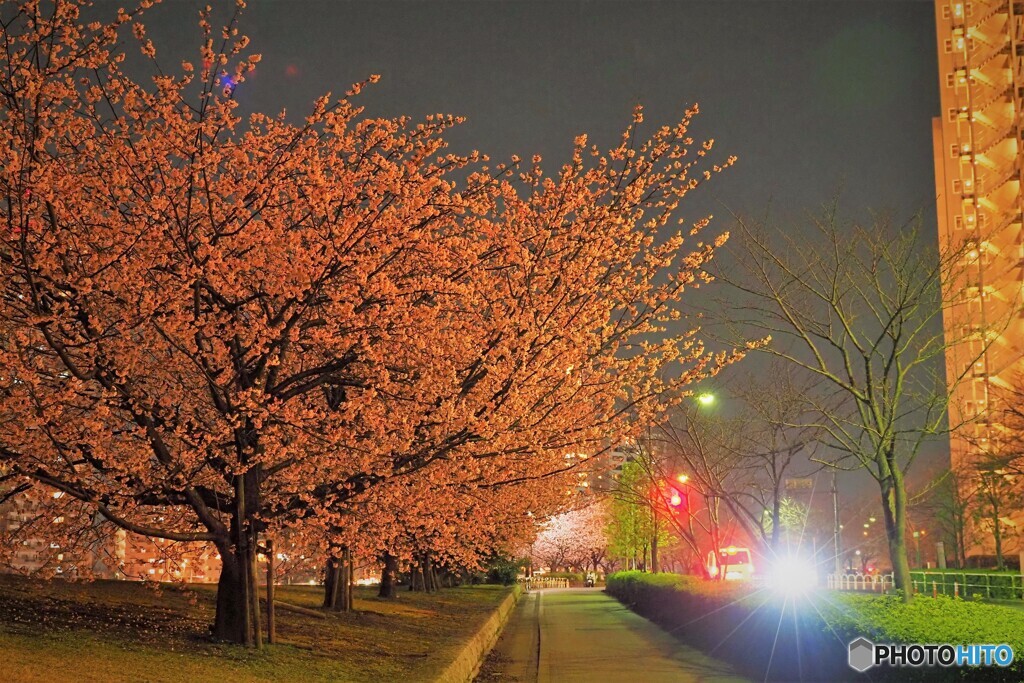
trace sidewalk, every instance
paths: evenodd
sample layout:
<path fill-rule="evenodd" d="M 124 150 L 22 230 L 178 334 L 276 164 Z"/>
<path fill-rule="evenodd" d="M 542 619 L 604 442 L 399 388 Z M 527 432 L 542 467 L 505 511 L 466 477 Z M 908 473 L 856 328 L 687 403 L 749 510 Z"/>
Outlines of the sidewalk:
<path fill-rule="evenodd" d="M 740 683 L 747 680 L 734 674 L 727 665 L 679 642 L 650 622 L 632 612 L 598 589 L 554 589 L 534 592 L 523 597 L 477 679 L 478 683 L 571 683 L 575 681 L 591 683 L 635 683 L 638 679 L 648 683 Z"/>

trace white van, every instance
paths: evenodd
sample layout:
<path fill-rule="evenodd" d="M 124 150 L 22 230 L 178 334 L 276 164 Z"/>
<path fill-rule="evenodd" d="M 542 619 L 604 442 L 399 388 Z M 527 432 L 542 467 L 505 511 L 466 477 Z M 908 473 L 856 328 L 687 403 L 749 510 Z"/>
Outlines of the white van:
<path fill-rule="evenodd" d="M 730 546 L 726 548 L 720 548 L 717 553 L 713 551 L 709 552 L 707 558 L 707 568 L 709 577 L 713 579 L 736 580 L 749 580 L 754 575 L 754 567 L 749 549 L 735 546 Z"/>

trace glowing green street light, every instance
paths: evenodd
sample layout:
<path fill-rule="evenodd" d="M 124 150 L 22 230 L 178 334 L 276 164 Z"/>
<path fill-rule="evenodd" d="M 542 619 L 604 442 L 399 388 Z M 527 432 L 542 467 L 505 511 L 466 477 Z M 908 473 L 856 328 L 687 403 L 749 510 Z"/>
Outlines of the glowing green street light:
<path fill-rule="evenodd" d="M 713 393 L 706 392 L 698 395 L 697 399 L 700 404 L 705 407 L 713 405 L 716 399 Z"/>

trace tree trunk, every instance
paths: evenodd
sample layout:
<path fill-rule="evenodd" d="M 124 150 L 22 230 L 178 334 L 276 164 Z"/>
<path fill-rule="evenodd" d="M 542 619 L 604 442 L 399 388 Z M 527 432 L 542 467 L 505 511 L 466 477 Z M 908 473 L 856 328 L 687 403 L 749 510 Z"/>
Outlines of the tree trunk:
<path fill-rule="evenodd" d="M 396 576 L 398 568 L 397 559 L 387 551 L 383 556 L 383 563 L 379 593 L 379 597 L 384 598 L 392 599 L 396 597 Z"/>
<path fill-rule="evenodd" d="M 266 582 L 267 596 L 267 641 L 270 645 L 276 643 L 275 595 L 275 558 L 272 540 L 268 539 L 266 542 L 267 550 L 267 578 Z"/>
<path fill-rule="evenodd" d="M 903 600 L 908 603 L 914 595 L 906 544 L 905 526 L 906 501 L 901 474 L 893 462 L 890 477 L 882 481 L 883 518 L 885 523 L 889 554 L 893 566 L 894 586 L 898 591 L 902 591 Z"/>
<path fill-rule="evenodd" d="M 779 547 L 778 547 L 780 531 L 781 500 L 777 485 L 773 493 L 774 497 L 772 511 L 772 527 L 770 547 L 774 555 L 778 556 L 779 552 Z"/>
<path fill-rule="evenodd" d="M 342 574 L 343 580 L 341 588 L 342 592 L 342 598 L 341 611 L 348 612 L 352 610 L 352 600 L 353 596 L 352 592 L 353 580 L 353 561 L 351 551 L 347 546 L 343 552 L 343 570 Z"/>
<path fill-rule="evenodd" d="M 659 557 L 658 533 L 656 529 L 651 541 L 651 569 L 652 573 L 659 573 L 660 570 Z"/>
<path fill-rule="evenodd" d="M 999 496 L 1003 493 L 996 488 L 997 485 L 994 479 L 995 475 L 987 475 L 991 478 L 987 483 L 988 492 L 990 495 L 992 516 L 994 548 L 996 557 L 997 566 L 997 570 L 1002 571 L 1005 569 L 1002 545 L 1002 532 L 1000 519 L 1001 509 L 1001 502 Z"/>
<path fill-rule="evenodd" d="M 257 649 L 262 649 L 263 643 L 259 603 L 259 594 L 257 560 L 258 555 L 256 534 L 254 531 L 249 538 L 248 549 L 248 567 L 249 573 L 247 582 L 250 587 L 248 593 L 250 601 L 250 608 L 252 635 L 253 643 Z"/>
<path fill-rule="evenodd" d="M 338 560 L 332 556 L 328 556 L 325 572 L 325 594 L 323 607 L 327 609 L 335 609 L 338 599 L 338 591 L 340 584 L 340 566 Z"/>
<path fill-rule="evenodd" d="M 228 544 L 218 545 L 221 556 L 222 566 L 216 594 L 216 612 L 212 635 L 215 639 L 241 644 L 245 643 L 248 631 L 248 620 L 249 600 L 245 590 L 244 568 Z"/>
<path fill-rule="evenodd" d="M 430 593 L 436 591 L 436 586 L 434 582 L 433 569 L 433 563 L 429 555 L 425 555 L 423 565 L 422 565 L 425 589 L 425 592 Z"/>
<path fill-rule="evenodd" d="M 259 488 L 258 472 L 251 470 L 246 475 L 235 478 L 235 505 L 230 525 L 229 538 L 216 542 L 222 565 L 217 591 L 215 619 L 211 635 L 216 639 L 249 646 L 262 644 L 262 635 L 259 631 L 259 607 L 258 584 L 256 573 L 256 532 L 250 512 L 256 509 L 259 503 Z"/>

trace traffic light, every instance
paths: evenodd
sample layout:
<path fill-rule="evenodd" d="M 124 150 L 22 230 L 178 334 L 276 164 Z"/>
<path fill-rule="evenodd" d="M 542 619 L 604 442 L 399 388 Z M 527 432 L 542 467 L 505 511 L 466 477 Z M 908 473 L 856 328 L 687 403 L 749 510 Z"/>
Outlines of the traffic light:
<path fill-rule="evenodd" d="M 688 497 L 686 492 L 682 489 L 670 486 L 668 490 L 668 503 L 671 508 L 676 511 L 685 510 L 688 508 Z"/>

